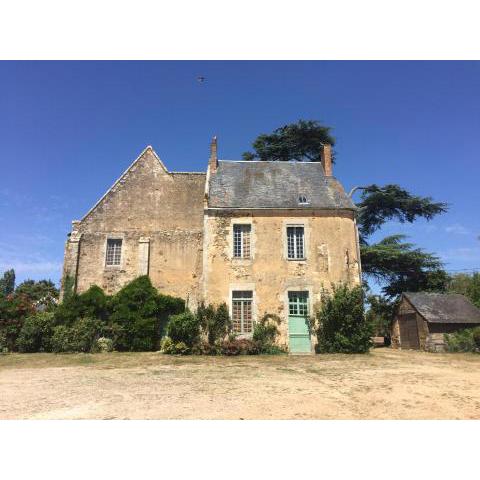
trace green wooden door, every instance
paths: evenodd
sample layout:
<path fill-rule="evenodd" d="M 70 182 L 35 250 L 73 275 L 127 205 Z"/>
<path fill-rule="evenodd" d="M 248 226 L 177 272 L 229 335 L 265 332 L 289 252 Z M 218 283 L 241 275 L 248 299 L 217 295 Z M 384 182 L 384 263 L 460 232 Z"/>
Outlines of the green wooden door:
<path fill-rule="evenodd" d="M 308 322 L 308 292 L 288 292 L 289 310 L 289 349 L 291 353 L 311 353 L 311 343 Z"/>

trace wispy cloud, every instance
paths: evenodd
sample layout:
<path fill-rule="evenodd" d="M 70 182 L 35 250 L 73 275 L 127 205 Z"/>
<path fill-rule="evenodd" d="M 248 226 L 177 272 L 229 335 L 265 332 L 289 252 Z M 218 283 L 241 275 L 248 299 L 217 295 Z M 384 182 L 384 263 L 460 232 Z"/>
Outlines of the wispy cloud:
<path fill-rule="evenodd" d="M 34 234 L 30 236 L 19 234 L 12 234 L 8 241 L 0 241 L 0 273 L 8 269 L 13 268 L 18 276 L 25 278 L 50 278 L 54 280 L 60 279 L 62 266 L 61 258 L 56 258 L 46 251 L 51 244 L 51 238 L 40 234 Z M 33 245 L 36 249 L 32 250 Z"/>
<path fill-rule="evenodd" d="M 457 224 L 450 225 L 444 228 L 447 233 L 449 233 L 461 235 L 467 235 L 471 233 L 469 229 L 460 224 L 456 223 Z"/>
<path fill-rule="evenodd" d="M 59 277 L 61 271 L 62 265 L 60 262 L 40 261 L 23 262 L 18 260 L 15 260 L 8 262 L 4 260 L 0 259 L 0 272 L 13 268 L 17 274 L 35 275 L 41 275 Z"/>
<path fill-rule="evenodd" d="M 476 262 L 480 262 L 480 247 L 475 248 L 469 247 L 461 247 L 457 248 L 453 248 L 439 254 L 446 260 L 449 261 L 459 261 Z"/>

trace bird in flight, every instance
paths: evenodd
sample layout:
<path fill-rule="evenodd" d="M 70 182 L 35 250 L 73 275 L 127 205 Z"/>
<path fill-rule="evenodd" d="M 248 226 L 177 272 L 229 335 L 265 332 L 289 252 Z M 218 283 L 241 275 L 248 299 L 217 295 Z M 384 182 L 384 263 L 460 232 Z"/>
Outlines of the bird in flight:
<path fill-rule="evenodd" d="M 203 83 L 205 81 L 205 77 L 203 76 L 199 76 L 198 75 L 197 80 L 199 83 Z"/>

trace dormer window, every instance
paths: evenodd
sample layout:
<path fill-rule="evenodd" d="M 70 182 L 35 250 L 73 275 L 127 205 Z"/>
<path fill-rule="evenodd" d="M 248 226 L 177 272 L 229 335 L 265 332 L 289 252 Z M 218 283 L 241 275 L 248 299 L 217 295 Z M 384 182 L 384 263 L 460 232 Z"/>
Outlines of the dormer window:
<path fill-rule="evenodd" d="M 298 203 L 301 205 L 306 205 L 308 204 L 307 197 L 304 195 L 299 195 L 298 199 Z"/>

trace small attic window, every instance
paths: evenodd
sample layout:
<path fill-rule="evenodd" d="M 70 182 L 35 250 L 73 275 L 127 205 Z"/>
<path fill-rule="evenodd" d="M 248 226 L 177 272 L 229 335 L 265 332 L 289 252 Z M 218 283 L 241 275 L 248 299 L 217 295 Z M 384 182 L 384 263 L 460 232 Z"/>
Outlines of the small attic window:
<path fill-rule="evenodd" d="M 307 197 L 304 195 L 299 195 L 298 199 L 298 203 L 301 205 L 305 205 L 308 204 Z"/>

